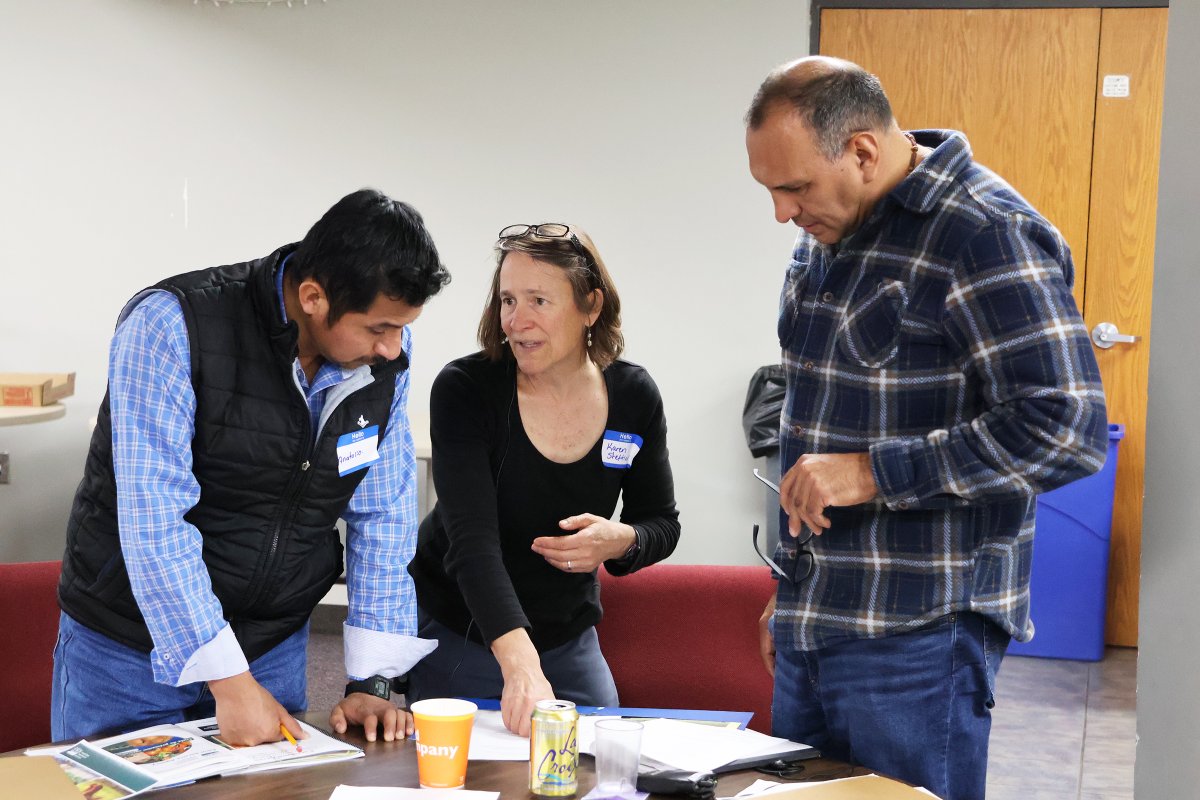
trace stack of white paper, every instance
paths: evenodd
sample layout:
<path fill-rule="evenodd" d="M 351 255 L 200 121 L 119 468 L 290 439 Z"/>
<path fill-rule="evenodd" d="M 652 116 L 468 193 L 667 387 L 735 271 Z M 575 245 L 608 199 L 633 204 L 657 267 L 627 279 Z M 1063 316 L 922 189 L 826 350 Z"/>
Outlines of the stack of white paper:
<path fill-rule="evenodd" d="M 734 761 L 779 753 L 794 752 L 798 747 L 797 743 L 748 730 L 742 730 L 678 720 L 656 718 L 643 721 L 642 762 L 692 771 L 709 771 Z M 529 761 L 529 739 L 515 735 L 505 729 L 500 711 L 482 710 L 476 713 L 468 754 L 469 760 L 498 760 Z M 611 716 L 580 716 L 577 727 L 579 753 L 593 753 L 594 727 L 596 721 L 615 718 Z"/>
<path fill-rule="evenodd" d="M 501 712 L 494 710 L 478 710 L 475 716 L 468 752 L 468 760 L 491 760 L 528 761 L 530 757 L 530 739 L 509 732 L 504 726 Z"/>
<path fill-rule="evenodd" d="M 711 771 L 731 762 L 749 758 L 794 751 L 797 747 L 797 743 L 749 730 L 740 730 L 669 719 L 645 719 L 641 747 L 642 763 L 653 762 L 670 767 L 697 772 Z M 579 723 L 579 746 L 581 752 L 593 753 L 594 723 L 606 717 L 581 717 Z"/>

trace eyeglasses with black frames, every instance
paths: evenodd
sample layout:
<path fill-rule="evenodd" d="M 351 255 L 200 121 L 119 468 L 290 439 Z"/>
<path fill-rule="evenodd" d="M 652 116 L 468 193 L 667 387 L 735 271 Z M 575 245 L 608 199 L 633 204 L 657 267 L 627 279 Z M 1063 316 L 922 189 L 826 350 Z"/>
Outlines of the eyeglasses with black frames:
<path fill-rule="evenodd" d="M 769 763 L 755 767 L 755 771 L 765 774 L 784 779 L 793 779 L 805 771 L 805 765 L 803 761 L 797 760 L 777 760 Z"/>
<path fill-rule="evenodd" d="M 853 763 L 834 766 L 819 766 L 812 762 L 797 760 L 792 761 L 784 760 L 778 760 L 759 767 L 755 767 L 755 771 L 775 777 L 783 781 L 800 783 L 811 782 L 821 782 L 850 777 L 857 773 L 866 774 L 866 770 L 860 768 Z"/>
<path fill-rule="evenodd" d="M 813 531 L 805 525 L 803 534 L 796 538 L 780 536 L 785 554 L 791 549 L 787 543 L 789 539 L 795 548 L 795 557 L 785 558 L 786 569 L 765 553 L 759 544 L 759 525 L 755 524 L 752 531 L 752 541 L 756 553 L 775 574 L 796 586 L 811 576 L 815 561 L 813 553 L 804 546 L 813 538 Z M 778 486 L 754 469 L 753 475 L 777 494 L 781 491 Z"/>
<path fill-rule="evenodd" d="M 571 231 L 570 226 L 562 223 L 543 223 L 537 225 L 519 224 L 511 225 L 502 229 L 498 235 L 498 239 L 511 239 L 520 238 L 531 235 L 546 238 L 560 238 L 568 240 L 576 254 L 582 258 L 587 269 L 598 278 L 598 270 L 590 252 Z"/>

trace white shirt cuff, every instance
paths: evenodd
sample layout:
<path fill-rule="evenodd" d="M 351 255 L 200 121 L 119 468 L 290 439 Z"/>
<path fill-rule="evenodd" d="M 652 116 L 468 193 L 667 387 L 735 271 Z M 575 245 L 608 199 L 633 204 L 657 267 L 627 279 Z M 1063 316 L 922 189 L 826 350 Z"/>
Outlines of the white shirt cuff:
<path fill-rule="evenodd" d="M 344 652 L 347 676 L 353 680 L 361 680 L 373 675 L 391 678 L 406 674 L 413 666 L 437 647 L 438 641 L 423 639 L 415 636 L 387 633 L 343 624 Z"/>
<path fill-rule="evenodd" d="M 226 624 L 214 638 L 195 651 L 185 664 L 175 685 L 182 686 L 192 683 L 222 679 L 248 671 L 249 667 L 247 660 L 230 626 Z"/>

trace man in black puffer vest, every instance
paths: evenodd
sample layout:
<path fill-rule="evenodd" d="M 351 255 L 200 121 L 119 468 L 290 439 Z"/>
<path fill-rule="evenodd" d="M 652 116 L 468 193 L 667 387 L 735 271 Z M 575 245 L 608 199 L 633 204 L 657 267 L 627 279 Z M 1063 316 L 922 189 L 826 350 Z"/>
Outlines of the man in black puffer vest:
<path fill-rule="evenodd" d="M 406 410 L 412 321 L 450 279 L 416 210 L 366 188 L 342 199 L 317 222 L 299 244 L 286 245 L 263 259 L 177 275 L 139 293 L 124 308 L 110 349 L 109 382 L 69 521 L 59 596 L 62 611 L 54 669 L 51 730 L 56 741 L 216 715 L 225 741 L 247 745 L 281 740 L 281 726 L 303 737 L 292 714 L 305 709 L 308 616 L 344 570 L 336 520 L 347 521 L 347 696 L 330 715 L 335 730 L 364 724 L 368 739 L 402 737 L 413 725 L 390 697 L 403 675 L 435 645 L 416 637 L 415 604 L 407 567 L 416 538 L 416 469 Z"/>

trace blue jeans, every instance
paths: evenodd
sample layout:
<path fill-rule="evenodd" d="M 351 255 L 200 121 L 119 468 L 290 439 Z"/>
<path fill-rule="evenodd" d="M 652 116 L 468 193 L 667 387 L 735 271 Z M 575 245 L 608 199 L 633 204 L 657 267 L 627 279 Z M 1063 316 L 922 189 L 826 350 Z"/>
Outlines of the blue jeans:
<path fill-rule="evenodd" d="M 439 641 L 437 648 L 409 671 L 409 690 L 406 697 L 410 702 L 431 697 L 501 698 L 503 678 L 498 664 L 490 649 L 459 634 L 432 619 L 422 610 L 418 609 L 419 636 Z M 564 644 L 540 654 L 541 667 L 557 698 L 591 706 L 619 706 L 616 687 L 609 668 L 600 650 L 594 626 Z"/>
<path fill-rule="evenodd" d="M 54 653 L 51 706 L 51 734 L 54 741 L 73 741 L 108 733 L 127 732 L 149 726 L 215 716 L 215 701 L 204 681 L 176 687 L 154 682 L 149 653 L 130 648 L 80 624 L 63 612 Z M 297 632 L 249 665 L 253 677 L 291 713 L 298 713 L 307 709 L 306 662 L 308 623 Z"/>
<path fill-rule="evenodd" d="M 811 652 L 777 652 L 773 709 L 773 734 L 815 746 L 827 756 L 857 764 L 924 787 L 945 800 L 984 800 L 987 757 L 995 677 L 1010 637 L 1000 627 L 975 613 L 955 613 L 919 630 L 880 638 L 853 640 Z"/>

